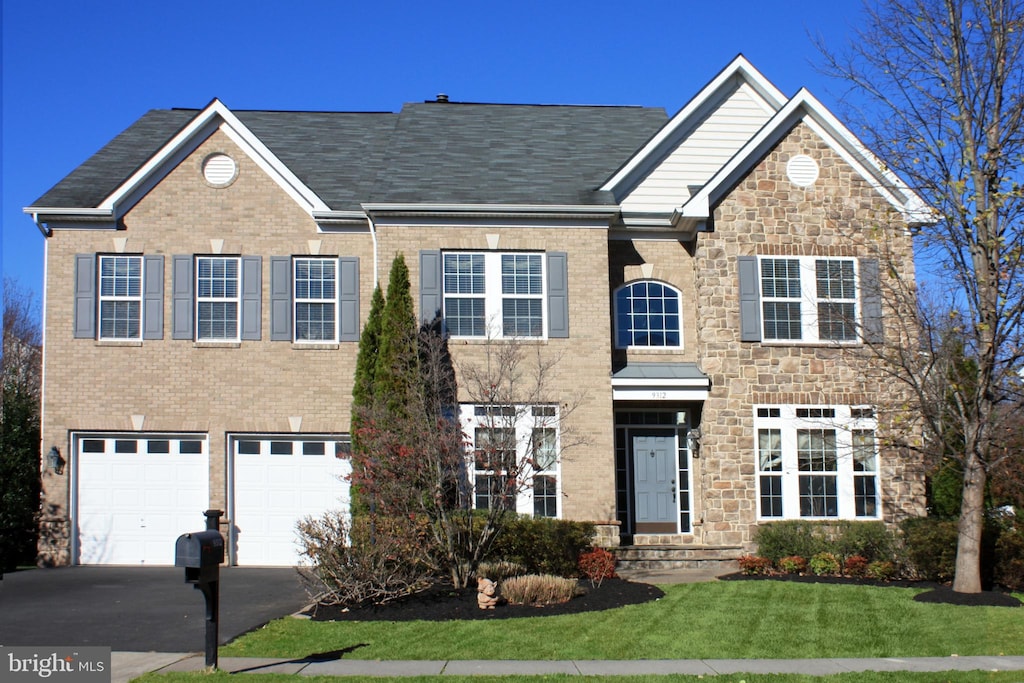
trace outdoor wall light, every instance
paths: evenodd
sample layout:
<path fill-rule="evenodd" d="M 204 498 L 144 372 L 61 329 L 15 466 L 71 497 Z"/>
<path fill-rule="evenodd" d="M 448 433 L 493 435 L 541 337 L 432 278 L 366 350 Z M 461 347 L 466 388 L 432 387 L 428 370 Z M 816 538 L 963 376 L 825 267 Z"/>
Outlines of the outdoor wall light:
<path fill-rule="evenodd" d="M 59 450 L 54 445 L 50 450 L 47 456 L 47 462 L 55 474 L 62 476 L 66 462 L 61 455 Z"/>

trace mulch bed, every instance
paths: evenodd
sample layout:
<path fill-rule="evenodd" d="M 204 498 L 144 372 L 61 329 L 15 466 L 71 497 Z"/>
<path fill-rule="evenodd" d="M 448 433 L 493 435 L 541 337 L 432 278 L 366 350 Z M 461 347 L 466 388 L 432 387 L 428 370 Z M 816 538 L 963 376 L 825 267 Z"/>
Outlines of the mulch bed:
<path fill-rule="evenodd" d="M 315 621 L 400 621 L 423 620 L 433 621 L 454 620 L 486 620 L 561 615 L 608 609 L 656 600 L 665 594 L 653 585 L 617 579 L 607 579 L 595 588 L 586 580 L 580 582 L 580 590 L 584 593 L 567 602 L 540 607 L 515 605 L 501 605 L 491 610 L 482 610 L 477 605 L 477 592 L 475 587 L 459 590 L 452 589 L 450 585 L 437 584 L 425 590 L 382 605 L 368 605 L 348 609 L 335 606 L 318 606 L 306 613 Z"/>
<path fill-rule="evenodd" d="M 719 577 L 720 580 L 769 580 L 811 583 L 820 583 L 904 587 L 926 589 L 912 598 L 917 602 L 949 604 L 967 606 L 1020 607 L 1022 602 L 1008 593 L 997 590 L 983 591 L 976 594 L 958 593 L 953 591 L 951 586 L 939 583 L 901 580 L 881 581 L 863 578 L 786 574 L 764 576 L 736 573 Z"/>
<path fill-rule="evenodd" d="M 427 589 L 381 605 L 366 605 L 350 608 L 335 606 L 315 606 L 305 613 L 312 619 L 318 621 L 404 621 L 487 620 L 560 615 L 602 610 L 654 601 L 664 596 L 663 591 L 653 585 L 616 578 L 607 580 L 595 587 L 585 580 L 580 582 L 581 595 L 565 603 L 543 606 L 501 605 L 492 610 L 481 610 L 477 605 L 475 587 L 457 590 L 444 583 L 436 584 Z M 782 581 L 920 588 L 926 589 L 913 597 L 915 601 L 970 606 L 1021 607 L 1021 602 L 1010 594 L 999 591 L 986 591 L 976 594 L 955 593 L 949 585 L 930 582 L 918 582 L 902 580 L 882 581 L 855 578 L 806 575 L 781 575 L 761 576 L 737 573 L 718 577 L 724 581 Z"/>

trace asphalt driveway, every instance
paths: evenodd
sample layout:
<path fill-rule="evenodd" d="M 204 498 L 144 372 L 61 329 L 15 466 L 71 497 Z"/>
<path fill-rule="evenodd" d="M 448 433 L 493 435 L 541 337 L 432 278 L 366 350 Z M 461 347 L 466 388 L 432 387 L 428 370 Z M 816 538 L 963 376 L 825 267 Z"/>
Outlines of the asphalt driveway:
<path fill-rule="evenodd" d="M 172 567 L 106 567 L 91 566 L 28 570 L 5 574 L 0 584 L 0 645 L 63 646 L 73 645 L 108 646 L 117 651 L 202 652 L 205 641 L 205 601 L 202 593 L 184 582 L 184 569 Z M 295 568 L 221 568 L 219 638 L 221 645 L 273 619 L 299 611 L 308 601 Z"/>

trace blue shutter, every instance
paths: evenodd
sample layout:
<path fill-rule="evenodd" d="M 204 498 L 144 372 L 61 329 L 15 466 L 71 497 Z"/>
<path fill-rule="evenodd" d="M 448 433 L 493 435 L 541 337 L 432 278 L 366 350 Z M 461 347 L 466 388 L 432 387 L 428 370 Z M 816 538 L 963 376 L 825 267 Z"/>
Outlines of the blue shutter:
<path fill-rule="evenodd" d="M 163 305 L 164 283 L 164 257 L 160 255 L 143 257 L 144 265 L 143 275 L 144 279 L 143 294 L 143 339 L 163 339 L 163 317 L 164 309 Z"/>
<path fill-rule="evenodd" d="M 567 252 L 551 252 L 547 254 L 548 306 L 549 321 L 548 326 L 548 338 L 569 338 L 569 318 Z"/>
<path fill-rule="evenodd" d="M 77 254 L 75 258 L 74 289 L 73 336 L 77 338 L 96 338 L 96 254 Z"/>
<path fill-rule="evenodd" d="M 872 258 L 863 258 L 859 260 L 861 291 L 862 318 L 863 322 L 862 335 L 865 343 L 881 343 L 884 337 L 881 286 L 879 276 L 879 260 Z"/>
<path fill-rule="evenodd" d="M 241 330 L 240 339 L 245 340 L 260 340 L 262 321 L 261 317 L 262 281 L 262 256 L 242 256 L 241 261 Z"/>
<path fill-rule="evenodd" d="M 271 324 L 270 337 L 271 341 L 290 341 L 292 337 L 292 274 L 291 257 L 270 257 L 270 286 Z"/>
<path fill-rule="evenodd" d="M 432 324 L 435 320 L 443 315 L 442 267 L 441 254 L 440 250 L 425 250 L 420 252 L 420 322 L 424 325 Z"/>
<path fill-rule="evenodd" d="M 194 280 L 193 275 L 193 255 L 177 255 L 172 257 L 172 339 L 193 339 L 194 312 L 193 303 Z"/>
<path fill-rule="evenodd" d="M 338 276 L 339 342 L 358 342 L 360 338 L 359 313 L 359 257 L 340 257 L 339 262 Z"/>
<path fill-rule="evenodd" d="M 760 341 L 762 336 L 760 298 L 757 256 L 737 256 L 739 276 L 740 341 Z"/>

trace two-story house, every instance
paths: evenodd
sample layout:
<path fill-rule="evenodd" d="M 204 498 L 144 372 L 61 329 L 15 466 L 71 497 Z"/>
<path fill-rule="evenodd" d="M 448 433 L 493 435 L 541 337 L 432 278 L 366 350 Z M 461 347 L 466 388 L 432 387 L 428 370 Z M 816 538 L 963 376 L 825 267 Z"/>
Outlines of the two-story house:
<path fill-rule="evenodd" d="M 893 336 L 885 321 L 893 315 L 880 291 L 887 277 L 914 278 L 910 232 L 922 203 L 807 91 L 786 97 L 740 56 L 673 116 L 647 107 L 460 104 L 443 96 L 389 113 L 233 111 L 216 99 L 202 110 L 151 110 L 26 209 L 46 237 L 43 455 L 54 449 L 68 464 L 61 475 L 45 465 L 41 562 L 57 564 L 169 564 L 176 535 L 200 527 L 205 508 L 224 509 L 230 563 L 285 566 L 296 562 L 295 522 L 345 504 L 352 383 L 360 333 L 376 282 L 385 282 L 394 255 L 404 253 L 422 318 L 442 314 L 454 357 L 470 360 L 488 344 L 516 338 L 562 359 L 550 394 L 532 413 L 549 416 L 573 397 L 581 403 L 568 419 L 587 445 L 543 464 L 519 505 L 525 513 L 597 522 L 604 544 L 672 546 L 709 557 L 733 557 L 752 548 L 753 530 L 764 521 L 795 518 L 893 521 L 923 512 L 924 482 L 918 463 L 891 445 L 893 385 L 882 379 L 867 348 Z M 477 410 L 467 400 L 460 413 L 471 439 Z M 904 260 L 880 262 L 881 246 Z M 469 472 L 480 487 L 489 472 Z"/>

